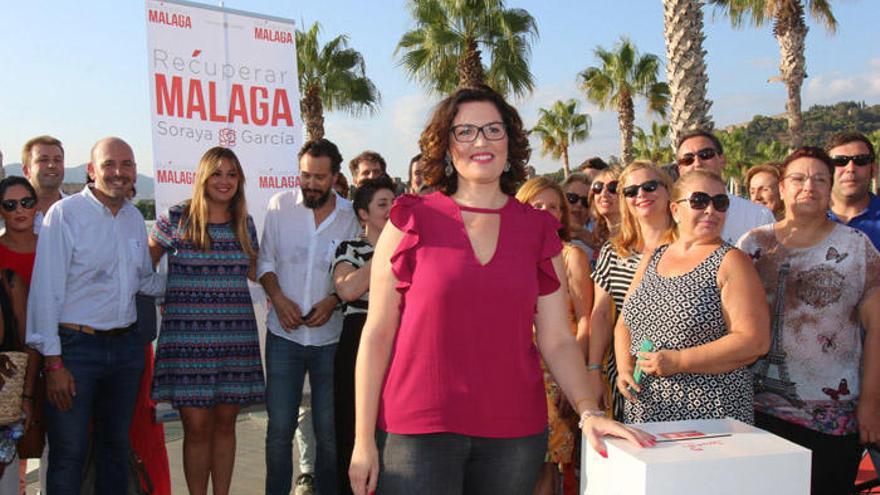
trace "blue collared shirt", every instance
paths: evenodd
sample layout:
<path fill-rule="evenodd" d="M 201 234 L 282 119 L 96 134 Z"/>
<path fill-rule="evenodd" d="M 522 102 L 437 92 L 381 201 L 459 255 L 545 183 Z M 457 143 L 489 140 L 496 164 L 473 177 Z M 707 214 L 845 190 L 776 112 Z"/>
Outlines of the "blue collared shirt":
<path fill-rule="evenodd" d="M 833 221 L 844 224 L 861 231 L 867 235 L 875 247 L 880 251 L 880 197 L 873 194 L 869 194 L 870 200 L 867 208 L 857 215 L 852 218 L 848 223 L 844 222 L 829 210 L 828 215 Z"/>

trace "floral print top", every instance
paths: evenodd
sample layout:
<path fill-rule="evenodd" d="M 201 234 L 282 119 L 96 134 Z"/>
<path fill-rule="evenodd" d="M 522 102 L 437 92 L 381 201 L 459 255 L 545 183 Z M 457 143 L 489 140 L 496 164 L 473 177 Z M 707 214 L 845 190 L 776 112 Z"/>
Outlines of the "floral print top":
<path fill-rule="evenodd" d="M 756 385 L 755 407 L 758 411 L 825 434 L 842 435 L 857 433 L 856 408 L 859 396 L 863 337 L 859 315 L 860 303 L 880 285 L 880 254 L 861 231 L 842 225 L 836 225 L 827 237 L 814 246 L 806 248 L 787 248 L 777 240 L 773 224 L 754 229 L 742 237 L 738 244 L 752 259 L 765 288 L 771 315 L 772 342 L 770 352 L 752 366 Z"/>

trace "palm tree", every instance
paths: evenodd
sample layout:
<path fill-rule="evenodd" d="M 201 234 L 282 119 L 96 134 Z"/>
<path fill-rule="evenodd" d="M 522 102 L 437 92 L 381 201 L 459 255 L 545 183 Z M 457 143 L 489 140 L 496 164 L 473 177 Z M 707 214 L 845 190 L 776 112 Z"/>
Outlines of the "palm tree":
<path fill-rule="evenodd" d="M 673 152 L 669 134 L 670 134 L 670 125 L 661 122 L 653 121 L 651 127 L 651 134 L 647 134 L 641 127 L 636 126 L 634 129 L 634 154 L 636 158 L 647 160 L 659 164 L 667 164 L 673 161 Z"/>
<path fill-rule="evenodd" d="M 373 114 L 378 110 L 381 96 L 374 84 L 366 75 L 363 57 L 359 52 L 349 47 L 348 36 L 343 34 L 332 39 L 321 47 L 318 41 L 320 26 L 316 21 L 307 31 L 296 30 L 297 63 L 302 115 L 306 126 L 309 139 L 317 139 L 324 136 L 324 110 L 330 111 L 339 110 L 358 116 L 366 112 Z"/>
<path fill-rule="evenodd" d="M 671 142 L 676 143 L 679 136 L 690 130 L 700 129 L 709 131 L 714 127 L 709 112 L 712 102 L 707 99 L 707 89 L 708 77 L 704 57 L 706 52 L 702 46 L 704 38 L 702 4 L 701 0 L 663 0 L 664 10 L 664 34 L 667 60 L 666 71 L 671 96 L 669 121 L 671 126 Z"/>
<path fill-rule="evenodd" d="M 395 54 L 400 54 L 400 63 L 411 78 L 417 80 L 430 90 L 439 94 L 447 94 L 462 86 L 471 87 L 486 84 L 502 94 L 511 94 L 520 97 L 530 93 L 534 86 L 534 78 L 529 69 L 528 59 L 531 52 L 531 44 L 538 36 L 536 20 L 525 9 L 505 8 L 503 0 L 409 0 L 409 8 L 415 23 L 414 29 L 404 33 L 398 43 Z M 488 62 L 484 62 L 481 49 L 488 52 Z"/>
<path fill-rule="evenodd" d="M 773 19 L 773 33 L 780 45 L 780 75 L 787 88 L 787 99 L 786 108 L 789 131 L 789 146 L 793 149 L 801 146 L 803 139 L 803 118 L 801 110 L 801 87 L 806 76 L 805 63 L 805 40 L 808 30 L 805 21 L 805 5 L 814 19 L 824 25 L 831 34 L 836 30 L 837 22 L 832 12 L 829 0 L 708 0 L 730 18 L 731 24 L 735 27 L 741 27 L 747 16 L 754 27 L 759 27 Z"/>
<path fill-rule="evenodd" d="M 723 146 L 726 165 L 722 171 L 722 177 L 728 182 L 733 194 L 740 195 L 743 188 L 743 184 L 746 172 L 754 163 L 755 144 L 744 128 L 737 128 L 730 131 L 722 131 L 715 133 Z"/>
<path fill-rule="evenodd" d="M 530 131 L 540 137 L 543 157 L 549 154 L 555 159 L 563 158 L 564 176 L 566 179 L 570 174 L 569 157 L 568 150 L 570 146 L 586 140 L 589 135 L 592 120 L 588 114 L 578 112 L 579 103 L 573 99 L 565 101 L 556 101 L 549 109 L 539 108 L 539 120 L 535 127 Z"/>
<path fill-rule="evenodd" d="M 578 79 L 589 101 L 594 103 L 601 109 L 612 107 L 617 110 L 619 126 L 621 134 L 621 148 L 623 163 L 629 163 L 632 159 L 632 141 L 635 116 L 633 98 L 639 96 L 646 98 L 648 111 L 664 116 L 669 101 L 669 86 L 664 82 L 658 82 L 658 73 L 660 69 L 660 59 L 652 54 L 640 55 L 635 46 L 623 36 L 612 52 L 600 46 L 595 49 L 594 54 L 601 63 L 601 67 L 590 67 L 579 74 Z"/>
<path fill-rule="evenodd" d="M 774 140 L 766 142 L 759 142 L 755 147 L 755 163 L 781 162 L 788 154 L 788 149 L 779 141 Z"/>

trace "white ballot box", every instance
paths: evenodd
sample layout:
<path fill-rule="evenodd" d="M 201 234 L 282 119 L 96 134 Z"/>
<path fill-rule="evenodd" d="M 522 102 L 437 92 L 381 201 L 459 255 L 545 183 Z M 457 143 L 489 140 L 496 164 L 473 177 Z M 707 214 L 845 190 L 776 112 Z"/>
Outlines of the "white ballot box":
<path fill-rule="evenodd" d="M 701 494 L 724 495 L 808 495 L 810 491 L 811 452 L 807 449 L 767 432 L 733 419 L 649 423 L 633 425 L 656 436 L 658 441 L 656 447 L 640 448 L 624 440 L 606 437 L 608 458 L 604 458 L 594 451 L 583 437 L 581 489 L 582 495 L 680 495 Z"/>

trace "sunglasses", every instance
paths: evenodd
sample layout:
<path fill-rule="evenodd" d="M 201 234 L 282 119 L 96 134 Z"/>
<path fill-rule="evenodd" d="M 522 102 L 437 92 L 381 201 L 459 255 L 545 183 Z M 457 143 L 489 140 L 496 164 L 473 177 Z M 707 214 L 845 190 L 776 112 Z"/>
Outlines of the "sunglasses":
<path fill-rule="evenodd" d="M 565 197 L 569 204 L 574 205 L 580 203 L 582 207 L 587 208 L 589 207 L 589 200 L 588 196 L 581 196 L 575 193 L 565 193 Z"/>
<path fill-rule="evenodd" d="M 687 198 L 678 200 L 676 203 L 688 201 L 691 208 L 695 210 L 705 210 L 711 202 L 715 210 L 722 213 L 727 211 L 730 205 L 729 197 L 725 194 L 719 194 L 712 196 L 704 192 L 694 192 Z"/>
<path fill-rule="evenodd" d="M 647 193 L 655 192 L 661 183 L 657 180 L 651 180 L 638 185 L 633 185 L 623 188 L 622 192 L 625 197 L 629 198 L 633 198 L 637 196 L 640 189 Z"/>
<path fill-rule="evenodd" d="M 873 162 L 874 156 L 870 154 L 862 154 L 860 155 L 855 155 L 851 156 L 843 155 L 836 155 L 830 158 L 835 167 L 844 167 L 848 165 L 851 160 L 857 167 L 865 166 Z"/>
<path fill-rule="evenodd" d="M 717 151 L 712 148 L 706 148 L 699 151 L 695 153 L 687 153 L 678 159 L 678 165 L 688 166 L 692 165 L 698 157 L 702 161 L 710 160 L 711 159 L 718 155 Z"/>
<path fill-rule="evenodd" d="M 591 187 L 591 191 L 594 195 L 598 195 L 602 193 L 603 188 L 607 190 L 610 194 L 617 194 L 618 181 L 613 181 L 606 183 L 599 181 L 592 183 Z"/>
<path fill-rule="evenodd" d="M 32 209 L 36 205 L 37 199 L 33 197 L 27 197 L 19 200 L 11 199 L 7 200 L 3 200 L 1 204 L 3 209 L 8 212 L 14 212 L 19 204 L 20 204 L 23 209 Z"/>

